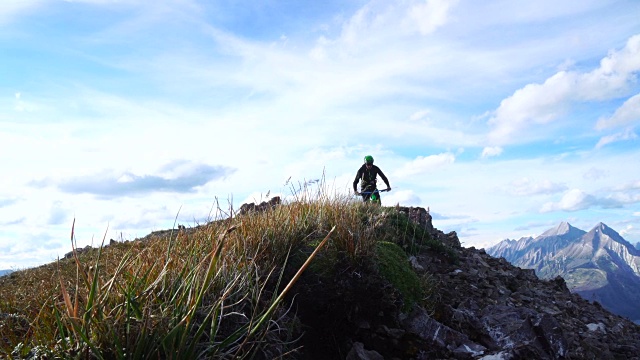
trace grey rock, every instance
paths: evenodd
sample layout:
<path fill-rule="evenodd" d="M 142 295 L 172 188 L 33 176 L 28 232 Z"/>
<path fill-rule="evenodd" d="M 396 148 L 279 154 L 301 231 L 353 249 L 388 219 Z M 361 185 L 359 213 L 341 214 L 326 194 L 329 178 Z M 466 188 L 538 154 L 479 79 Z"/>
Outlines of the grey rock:
<path fill-rule="evenodd" d="M 384 357 L 375 351 L 371 350 L 366 350 L 363 344 L 359 342 L 354 342 L 353 346 L 347 355 L 346 360 L 384 360 Z"/>

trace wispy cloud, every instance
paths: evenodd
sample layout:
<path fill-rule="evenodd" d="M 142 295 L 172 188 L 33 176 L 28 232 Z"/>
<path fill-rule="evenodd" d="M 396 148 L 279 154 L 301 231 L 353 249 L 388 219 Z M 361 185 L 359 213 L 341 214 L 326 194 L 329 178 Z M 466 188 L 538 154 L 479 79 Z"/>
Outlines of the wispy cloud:
<path fill-rule="evenodd" d="M 405 177 L 428 172 L 455 163 L 455 155 L 451 153 L 441 153 L 441 154 L 426 156 L 419 156 L 412 161 L 406 164 L 396 171 L 396 176 Z"/>
<path fill-rule="evenodd" d="M 12 205 L 16 203 L 17 201 L 17 199 L 9 198 L 0 198 L 0 208 Z"/>
<path fill-rule="evenodd" d="M 137 195 L 154 192 L 176 192 L 181 193 L 194 191 L 196 187 L 204 185 L 211 181 L 219 180 L 233 173 L 234 169 L 223 166 L 214 166 L 206 164 L 197 164 L 184 161 L 178 161 L 165 166 L 161 171 L 166 175 L 137 175 L 131 172 L 112 174 L 105 173 L 61 180 L 49 179 L 31 182 L 33 186 L 43 187 L 48 186 L 54 186 L 65 192 L 73 194 L 91 194 L 103 197 L 110 198 L 122 196 Z"/>
<path fill-rule="evenodd" d="M 615 188 L 615 190 L 621 191 L 634 190 L 640 190 L 640 180 L 636 181 L 634 181 Z"/>
<path fill-rule="evenodd" d="M 610 128 L 620 127 L 632 125 L 637 125 L 640 121 L 640 93 L 628 99 L 616 110 L 612 116 L 603 118 L 597 121 L 596 129 L 600 130 Z"/>
<path fill-rule="evenodd" d="M 21 217 L 21 218 L 13 220 L 7 220 L 9 221 L 3 220 L 1 223 L 0 221 L 0 225 L 5 226 L 18 225 L 23 224 L 26 218 L 25 217 Z"/>
<path fill-rule="evenodd" d="M 371 1 L 354 14 L 344 25 L 340 37 L 340 41 L 351 46 L 357 44 L 361 46 L 367 44 L 373 33 L 379 34 L 384 32 L 388 35 L 402 33 L 412 33 L 416 32 L 422 35 L 429 35 L 448 22 L 450 10 L 457 5 L 458 0 L 436 0 L 416 1 L 412 0 L 404 3 L 392 3 L 385 1 Z M 398 23 L 402 25 L 397 27 Z"/>
<path fill-rule="evenodd" d="M 545 194 L 552 194 L 564 191 L 568 188 L 565 184 L 555 183 L 549 180 L 533 181 L 528 178 L 520 178 L 522 179 L 515 180 L 509 184 L 509 193 L 518 196 L 527 196 Z"/>
<path fill-rule="evenodd" d="M 591 180 L 596 180 L 605 178 L 609 176 L 609 173 L 605 170 L 600 168 L 592 167 L 590 169 L 583 173 L 583 178 Z"/>
<path fill-rule="evenodd" d="M 434 220 L 467 220 L 471 222 L 475 221 L 469 217 L 470 216 L 458 215 L 449 215 L 436 212 L 431 212 L 430 214 Z"/>
<path fill-rule="evenodd" d="M 427 35 L 435 31 L 439 27 L 447 23 L 449 19 L 451 8 L 457 5 L 458 0 L 428 0 L 426 1 L 416 3 L 409 7 L 407 18 L 405 20 L 405 24 L 410 28 L 416 28 L 420 34 Z"/>
<path fill-rule="evenodd" d="M 597 150 L 609 144 L 621 141 L 630 140 L 634 140 L 638 138 L 637 134 L 633 131 L 631 129 L 627 129 L 626 131 L 613 134 L 602 137 L 597 143 L 595 147 Z"/>
<path fill-rule="evenodd" d="M 491 157 L 498 156 L 503 153 L 503 148 L 498 146 L 494 146 L 492 147 L 485 147 L 482 152 L 481 157 L 483 158 L 487 158 Z"/>
<path fill-rule="evenodd" d="M 619 208 L 622 206 L 622 202 L 612 198 L 604 198 L 595 196 L 587 193 L 579 189 L 571 189 L 565 193 L 560 201 L 556 202 L 549 202 L 544 204 L 540 210 L 543 213 L 555 211 L 566 211 L 570 212 L 588 209 L 592 207 L 613 208 Z"/>

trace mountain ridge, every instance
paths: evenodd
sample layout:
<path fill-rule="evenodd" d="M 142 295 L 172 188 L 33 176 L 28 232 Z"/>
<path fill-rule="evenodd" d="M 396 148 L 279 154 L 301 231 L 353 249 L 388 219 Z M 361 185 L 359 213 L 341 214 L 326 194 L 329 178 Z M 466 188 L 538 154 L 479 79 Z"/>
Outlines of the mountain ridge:
<path fill-rule="evenodd" d="M 535 270 L 536 274 L 542 278 L 549 279 L 560 275 L 567 281 L 568 288 L 589 300 L 600 302 L 607 309 L 636 321 L 640 318 L 640 310 L 631 305 L 640 302 L 640 252 L 617 232 L 602 222 L 598 223 L 587 232 L 574 227 L 567 222 L 563 222 L 532 239 L 526 238 L 514 242 L 508 239 L 486 249 L 491 256 L 502 257 L 516 266 Z"/>
<path fill-rule="evenodd" d="M 4 270 L 0 270 L 0 276 L 8 275 L 9 274 L 13 272 L 14 271 L 10 269 L 6 269 Z"/>

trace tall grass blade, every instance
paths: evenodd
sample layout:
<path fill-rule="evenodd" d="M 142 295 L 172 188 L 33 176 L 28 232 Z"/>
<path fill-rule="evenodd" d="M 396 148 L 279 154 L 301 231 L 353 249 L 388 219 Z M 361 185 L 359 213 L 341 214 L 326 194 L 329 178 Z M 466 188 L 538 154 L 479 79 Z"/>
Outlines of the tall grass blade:
<path fill-rule="evenodd" d="M 267 319 L 269 319 L 277 307 L 284 298 L 288 292 L 298 280 L 306 268 L 308 267 L 312 260 L 329 239 L 336 227 L 335 224 L 326 236 L 318 245 L 310 255 L 294 276 L 289 282 L 285 288 L 271 305 L 262 317 L 258 321 L 249 333 L 250 336 L 254 335 Z"/>

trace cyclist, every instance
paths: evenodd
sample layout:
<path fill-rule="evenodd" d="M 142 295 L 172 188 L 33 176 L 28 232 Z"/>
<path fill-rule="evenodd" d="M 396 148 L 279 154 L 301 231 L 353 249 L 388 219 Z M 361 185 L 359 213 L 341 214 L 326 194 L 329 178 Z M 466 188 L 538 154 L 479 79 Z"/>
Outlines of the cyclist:
<path fill-rule="evenodd" d="M 371 155 L 364 156 L 364 164 L 359 169 L 353 183 L 353 188 L 355 193 L 362 196 L 364 202 L 369 201 L 372 192 L 374 192 L 377 188 L 376 183 L 378 174 L 387 186 L 386 192 L 391 190 L 388 179 L 380 169 L 380 168 L 373 164 L 374 160 Z M 361 192 L 357 192 L 357 186 L 359 179 L 361 184 L 360 183 Z M 378 201 L 379 199 L 379 193 L 378 195 Z"/>

